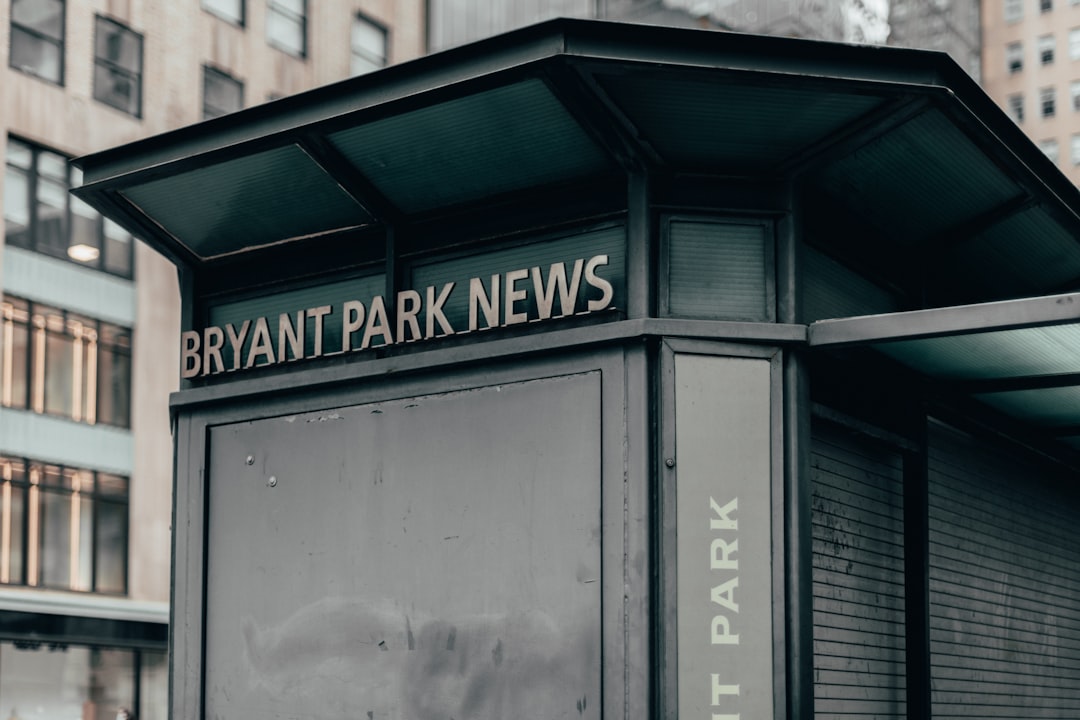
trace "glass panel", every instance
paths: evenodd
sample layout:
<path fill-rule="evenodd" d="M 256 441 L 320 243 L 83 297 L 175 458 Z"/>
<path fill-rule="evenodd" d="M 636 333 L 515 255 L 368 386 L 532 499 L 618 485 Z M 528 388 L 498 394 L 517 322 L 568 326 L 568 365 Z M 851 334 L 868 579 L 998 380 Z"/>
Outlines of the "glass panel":
<path fill-rule="evenodd" d="M 0 557 L 0 582 L 19 584 L 25 582 L 24 571 L 25 567 L 24 558 L 25 549 L 24 538 L 26 503 L 27 494 L 25 466 L 22 461 L 10 458 L 0 458 L 0 553 L 6 552 L 6 557 Z"/>
<path fill-rule="evenodd" d="M 124 477 L 107 473 L 101 472 L 97 476 L 97 494 L 107 496 L 119 496 L 126 497 L 128 492 L 128 479 Z"/>
<path fill-rule="evenodd" d="M 715 319 L 765 321 L 770 318 L 771 298 L 767 297 L 766 273 L 767 269 L 767 235 L 765 226 L 715 222 L 672 221 L 670 225 L 669 252 L 670 314 L 678 316 Z"/>
<path fill-rule="evenodd" d="M 99 344 L 97 350 L 98 365 L 97 386 L 97 422 L 122 427 L 130 427 L 131 358 L 128 352 L 121 351 L 104 344 Z"/>
<path fill-rule="evenodd" d="M 39 489 L 40 506 L 40 585 L 56 588 L 71 588 L 72 519 L 72 510 L 71 494 L 65 491 L 48 489 L 44 487 Z"/>
<path fill-rule="evenodd" d="M 362 17 L 356 16 L 353 23 L 351 45 L 352 49 L 351 66 L 351 74 L 356 75 L 375 70 L 386 65 L 386 34 L 384 30 Z"/>
<path fill-rule="evenodd" d="M 94 589 L 93 580 L 94 565 L 93 560 L 95 527 L 94 508 L 94 501 L 92 496 L 93 476 L 89 471 L 72 471 L 77 473 L 81 492 L 77 494 L 78 502 L 78 537 L 76 550 L 78 559 L 78 573 L 73 585 L 74 589 L 88 591 Z"/>
<path fill-rule="evenodd" d="M 57 180 L 66 184 L 68 180 L 68 166 L 66 158 L 56 153 L 42 151 L 38 155 L 38 171 L 42 176 Z"/>
<path fill-rule="evenodd" d="M 135 651 L 103 648 L 91 648 L 87 695 L 88 702 L 84 707 L 83 718 L 97 718 L 101 720 L 130 717 L 134 707 Z"/>
<path fill-rule="evenodd" d="M 62 415 L 70 417 L 74 411 L 75 343 L 74 339 L 58 330 L 50 330 L 46 334 L 45 365 L 45 409 L 46 413 Z"/>
<path fill-rule="evenodd" d="M 13 25 L 11 29 L 11 66 L 33 74 L 58 84 L 61 79 L 61 47 L 31 34 Z"/>
<path fill-rule="evenodd" d="M 62 0 L 13 0 L 11 8 L 11 18 L 14 23 L 56 40 L 61 40 L 63 32 L 63 15 L 64 5 Z"/>
<path fill-rule="evenodd" d="M 304 29 L 302 20 L 293 18 L 278 12 L 271 11 L 267 17 L 267 35 L 268 41 L 277 47 L 287 52 L 301 56 L 304 52 Z"/>
<path fill-rule="evenodd" d="M 93 208 L 77 197 L 71 195 L 72 222 L 70 244 L 67 254 L 69 259 L 95 267 L 99 266 L 100 250 L 100 233 L 99 228 L 100 216 Z"/>
<path fill-rule="evenodd" d="M 66 258 L 68 245 L 65 230 L 65 221 L 66 203 L 68 188 L 66 184 L 39 177 L 37 189 L 37 206 L 38 222 L 36 236 L 36 249 L 41 252 L 60 257 Z"/>
<path fill-rule="evenodd" d="M 28 145 L 13 138 L 9 138 L 6 151 L 6 162 L 11 165 L 25 169 L 30 169 L 33 162 L 33 154 L 31 149 Z"/>
<path fill-rule="evenodd" d="M 209 68 L 204 68 L 204 116 L 208 118 L 217 116 L 238 110 L 242 107 L 242 83 L 222 73 Z"/>
<path fill-rule="evenodd" d="M 97 561 L 95 591 L 99 592 L 112 593 L 124 593 L 126 589 L 126 562 L 128 523 L 128 504 L 99 500 L 97 520 Z"/>
<path fill-rule="evenodd" d="M 202 7 L 212 12 L 222 18 L 237 24 L 243 23 L 243 0 L 202 0 Z"/>
<path fill-rule="evenodd" d="M 104 223 L 104 270 L 125 277 L 130 277 L 132 273 L 132 237 L 122 227 L 111 220 L 105 218 Z"/>
<path fill-rule="evenodd" d="M 168 657 L 165 652 L 141 651 L 141 705 L 137 717 L 141 720 L 168 720 Z"/>
<path fill-rule="evenodd" d="M 54 650 L 47 645 L 38 643 L 16 647 L 11 642 L 0 642 L 0 717 L 30 720 L 60 718 L 94 718 L 84 714 L 84 704 L 89 698 L 89 648 L 76 646 L 63 646 Z"/>
<path fill-rule="evenodd" d="M 114 68 L 98 62 L 94 69 L 94 98 L 100 101 L 134 116 L 139 116 L 141 104 L 141 91 L 139 78 L 137 74 Z"/>
<path fill-rule="evenodd" d="M 30 222 L 29 181 L 28 174 L 22 170 L 8 166 L 5 172 L 4 197 L 4 212 L 6 241 L 10 244 L 24 247 L 30 244 L 29 228 Z"/>
<path fill-rule="evenodd" d="M 141 39 L 139 35 L 124 27 L 100 17 L 97 20 L 97 30 L 95 38 L 95 56 L 100 59 L 105 60 L 133 73 L 141 72 Z"/>
<path fill-rule="evenodd" d="M 0 306 L 13 315 L 10 320 L 0 315 L 0 392 L 0 402 L 5 405 L 22 408 L 27 406 L 28 398 L 28 346 L 29 332 L 25 308 L 13 308 L 10 304 L 6 303 Z M 10 352 L 3 347 L 9 336 L 11 340 Z"/>

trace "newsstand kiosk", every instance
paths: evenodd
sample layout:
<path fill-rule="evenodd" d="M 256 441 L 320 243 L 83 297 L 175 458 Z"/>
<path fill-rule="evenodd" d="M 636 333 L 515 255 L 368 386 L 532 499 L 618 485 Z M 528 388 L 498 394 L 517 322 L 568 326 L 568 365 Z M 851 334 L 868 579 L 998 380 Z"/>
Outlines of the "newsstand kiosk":
<path fill-rule="evenodd" d="M 1017 705 L 1052 713 L 1080 707 L 1076 473 L 1079 436 L 1080 199 L 1076 190 L 957 66 L 939 53 L 559 19 L 80 159 L 86 184 L 75 192 L 176 262 L 182 288 L 181 389 L 172 398 L 176 442 L 171 717 L 232 719 L 799 718 L 845 714 L 922 718 Z"/>

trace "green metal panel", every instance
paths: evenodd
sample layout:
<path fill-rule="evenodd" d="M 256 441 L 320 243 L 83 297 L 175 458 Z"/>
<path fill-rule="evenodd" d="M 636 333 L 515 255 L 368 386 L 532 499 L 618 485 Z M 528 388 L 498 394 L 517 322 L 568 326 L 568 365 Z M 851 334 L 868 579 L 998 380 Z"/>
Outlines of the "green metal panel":
<path fill-rule="evenodd" d="M 1069 373 L 1080 370 L 1080 325 L 1060 325 L 945 337 L 932 338 L 879 344 L 874 348 L 899 361 L 935 378 L 969 380 Z"/>
<path fill-rule="evenodd" d="M 127 198 L 198 256 L 205 258 L 292 238 L 370 223 L 372 217 L 297 145 L 288 145 L 130 187 L 122 192 Z"/>
<path fill-rule="evenodd" d="M 331 142 L 397 206 L 409 213 L 480 199 L 505 192 L 584 177 L 602 172 L 609 167 L 608 159 L 540 80 L 531 79 L 352 128 L 329 136 Z"/>
<path fill-rule="evenodd" d="M 771 85 L 752 85 L 718 79 L 708 81 L 698 79 L 605 75 L 599 77 L 600 83 L 653 147 L 669 163 L 686 168 L 737 173 L 772 167 L 826 135 L 835 131 L 882 104 L 881 96 L 846 92 L 841 94 Z"/>
<path fill-rule="evenodd" d="M 931 110 L 909 121 L 894 131 L 875 140 L 826 168 L 816 180 L 828 192 L 854 208 L 872 209 L 878 225 L 892 229 L 892 238 L 904 245 L 931 237 L 972 219 L 1017 196 L 1021 189 L 941 111 Z"/>
<path fill-rule="evenodd" d="M 225 302 L 211 306 L 208 311 L 208 324 L 225 329 L 227 324 L 233 324 L 237 332 L 246 319 L 254 323 L 258 317 L 266 317 L 275 349 L 278 343 L 279 315 L 287 312 L 295 322 L 297 312 L 329 304 L 332 312 L 322 317 L 323 330 L 322 341 L 325 355 L 342 350 L 342 333 L 341 302 L 348 300 L 358 300 L 367 305 L 373 296 L 385 293 L 385 275 L 380 274 L 253 298 Z M 315 323 L 305 317 L 305 348 L 312 348 L 314 344 Z M 231 369 L 233 365 L 233 351 L 227 338 L 221 351 L 225 367 Z M 250 348 L 252 332 L 249 332 L 242 346 L 245 359 Z M 376 336 L 375 346 L 383 343 L 382 336 Z"/>
<path fill-rule="evenodd" d="M 745 224 L 728 222 L 672 220 L 669 227 L 669 315 L 708 319 L 767 321 L 771 319 L 772 300 L 768 292 L 767 275 L 770 269 L 768 245 L 771 239 L 767 226 L 761 223 Z"/>
<path fill-rule="evenodd" d="M 1063 286 L 1080 276 L 1080 247 L 1075 236 L 1056 221 L 1042 207 L 1035 207 L 1014 216 L 994 226 L 984 233 L 957 247 L 952 254 L 954 261 L 964 266 L 967 271 L 965 280 L 980 284 L 986 293 L 992 293 L 998 297 L 1045 291 Z"/>
<path fill-rule="evenodd" d="M 509 271 L 538 267 L 546 285 L 551 264 L 564 262 L 567 276 L 571 275 L 576 259 L 586 260 L 600 254 L 608 255 L 608 263 L 597 269 L 597 274 L 613 284 L 614 294 L 610 307 L 626 309 L 625 262 L 625 228 L 621 225 L 576 234 L 561 238 L 478 254 L 414 265 L 409 286 L 421 292 L 428 286 L 442 287 L 446 283 L 455 281 L 456 285 L 445 307 L 445 315 L 455 330 L 462 331 L 468 328 L 469 306 L 468 280 L 473 277 L 482 279 L 487 294 L 492 290 L 491 276 Z M 530 300 L 517 303 L 517 312 L 527 311 L 531 322 L 539 317 L 533 301 L 533 280 L 531 276 L 517 284 L 518 289 L 528 289 Z M 596 298 L 597 293 L 581 278 L 576 305 L 579 311 L 585 308 L 587 300 Z M 559 316 L 559 304 L 556 300 L 553 316 Z M 499 285 L 506 285 L 503 278 Z"/>
<path fill-rule="evenodd" d="M 827 256 L 809 247 L 805 247 L 802 254 L 803 270 L 800 280 L 802 288 L 802 322 L 813 322 L 821 319 L 870 315 L 899 311 L 897 299 L 884 289 Z"/>
<path fill-rule="evenodd" d="M 1080 417 L 1080 387 L 1070 387 L 978 394 L 976 398 L 999 410 L 1020 420 L 1038 425 L 1054 426 L 1059 425 L 1074 425 Z"/>

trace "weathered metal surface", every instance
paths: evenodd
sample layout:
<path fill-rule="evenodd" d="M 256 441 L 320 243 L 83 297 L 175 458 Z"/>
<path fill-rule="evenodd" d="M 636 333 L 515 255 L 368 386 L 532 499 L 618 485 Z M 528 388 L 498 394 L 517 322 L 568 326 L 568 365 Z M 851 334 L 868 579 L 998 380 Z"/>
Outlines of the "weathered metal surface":
<path fill-rule="evenodd" d="M 390 718 L 601 717 L 601 380 L 594 372 L 219 426 L 210 429 L 206 597 L 205 708 L 206 717 L 283 718 L 302 716 Z"/>

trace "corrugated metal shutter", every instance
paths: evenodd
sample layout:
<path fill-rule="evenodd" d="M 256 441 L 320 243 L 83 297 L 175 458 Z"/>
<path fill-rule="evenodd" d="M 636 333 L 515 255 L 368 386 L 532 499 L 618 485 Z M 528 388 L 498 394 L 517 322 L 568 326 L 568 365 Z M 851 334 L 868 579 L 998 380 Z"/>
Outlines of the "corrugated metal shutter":
<path fill-rule="evenodd" d="M 815 718 L 859 719 L 904 717 L 906 710 L 903 532 L 903 471 L 901 454 L 879 442 L 823 422 L 816 422 L 813 429 L 812 466 L 813 496 L 813 567 Z"/>
<path fill-rule="evenodd" d="M 932 693 L 934 720 L 953 718 L 1080 718 L 1080 502 L 1075 492 L 1052 484 L 1048 471 L 988 443 L 978 441 L 941 426 L 933 426 L 930 436 L 930 613 Z"/>

